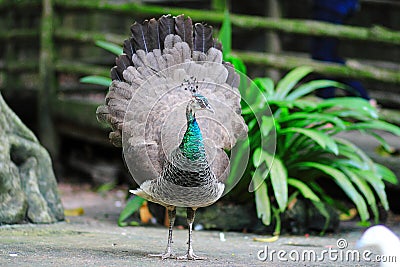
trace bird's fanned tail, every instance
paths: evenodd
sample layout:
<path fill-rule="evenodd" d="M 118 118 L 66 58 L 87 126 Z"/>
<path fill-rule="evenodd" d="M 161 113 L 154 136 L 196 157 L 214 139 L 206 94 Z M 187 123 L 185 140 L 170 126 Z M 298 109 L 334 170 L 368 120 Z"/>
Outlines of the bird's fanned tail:
<path fill-rule="evenodd" d="M 186 78 L 192 76 L 198 78 L 201 93 L 215 103 L 218 112 L 212 115 L 213 120 L 207 120 L 200 117 L 198 121 L 209 149 L 211 143 L 206 140 L 212 140 L 213 151 L 207 151 L 215 173 L 227 175 L 226 169 L 229 165 L 229 160 L 217 160 L 216 155 L 225 159 L 224 149 L 231 149 L 239 137 L 246 133 L 247 128 L 241 116 L 240 95 L 237 88 L 240 80 L 231 63 L 223 62 L 221 51 L 213 47 L 219 43 L 212 38 L 212 27 L 198 23 L 193 26 L 190 18 L 186 18 L 182 15 L 175 17 L 164 15 L 157 20 L 153 19 L 139 23 L 135 22 L 131 27 L 132 36 L 124 42 L 123 54 L 117 57 L 116 66 L 111 69 L 112 83 L 107 94 L 105 104 L 99 107 L 97 111 L 98 120 L 109 124 L 112 130 L 109 136 L 112 143 L 117 146 L 122 146 L 123 128 L 128 134 L 130 156 L 126 158 L 135 162 L 135 168 L 143 169 L 146 179 L 154 179 L 160 174 L 165 157 L 165 153 L 172 150 L 182 136 L 185 125 L 184 111 L 178 112 L 184 102 L 190 99 L 190 93 L 175 87 L 181 85 Z"/>

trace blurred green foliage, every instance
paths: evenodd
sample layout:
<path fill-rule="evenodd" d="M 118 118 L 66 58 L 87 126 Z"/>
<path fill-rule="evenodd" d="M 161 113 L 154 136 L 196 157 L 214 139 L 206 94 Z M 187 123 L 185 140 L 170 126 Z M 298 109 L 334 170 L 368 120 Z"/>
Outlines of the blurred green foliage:
<path fill-rule="evenodd" d="M 354 204 L 358 211 L 362 222 L 369 221 L 371 212 L 377 224 L 379 220 L 378 203 L 381 203 L 385 210 L 389 210 L 384 181 L 395 184 L 397 180 L 394 174 L 388 168 L 374 162 L 359 148 L 349 141 L 336 136 L 341 132 L 355 130 L 374 137 L 385 146 L 389 146 L 374 130 L 384 130 L 400 136 L 400 128 L 386 122 L 379 120 L 376 109 L 366 100 L 354 97 L 344 97 L 318 101 L 307 100 L 302 97 L 320 88 L 333 86 L 345 89 L 344 85 L 328 80 L 316 80 L 297 84 L 311 72 L 311 68 L 304 66 L 292 70 L 275 85 L 273 81 L 268 78 L 255 78 L 255 86 L 262 92 L 251 106 L 258 109 L 246 109 L 242 112 L 249 126 L 249 134 L 253 147 L 251 156 L 253 161 L 253 184 L 258 215 L 266 225 L 270 224 L 273 213 L 277 216 L 286 210 L 290 199 L 295 194 L 299 194 L 310 200 L 326 219 L 326 226 L 330 219 L 325 205 L 330 205 L 339 210 L 346 211 L 344 201 L 337 198 L 335 194 L 325 188 L 325 179 L 332 179 Z M 268 139 L 268 133 L 274 128 L 276 132 L 276 150 L 274 156 L 262 148 L 259 140 L 261 136 Z M 268 105 L 272 112 L 272 117 L 262 117 L 261 126 L 257 127 L 256 121 L 256 114 L 263 111 Z M 269 127 L 262 126 L 267 120 Z M 279 233 L 279 224 L 275 232 Z"/>
<path fill-rule="evenodd" d="M 376 109 L 366 100 L 353 97 L 346 97 L 317 101 L 312 101 L 301 98 L 320 88 L 331 87 L 352 90 L 341 83 L 329 80 L 316 80 L 301 82 L 313 70 L 309 67 L 303 66 L 292 70 L 276 84 L 269 77 L 255 78 L 251 86 L 241 90 L 242 98 L 251 102 L 242 103 L 244 117 L 249 127 L 249 138 L 250 154 L 253 163 L 251 168 L 247 168 L 244 180 L 249 181 L 252 176 L 250 189 L 254 191 L 255 202 L 258 216 L 266 226 L 275 219 L 275 235 L 280 233 L 280 215 L 287 209 L 289 202 L 299 194 L 311 201 L 319 212 L 326 218 L 325 228 L 331 219 L 325 205 L 330 205 L 343 212 L 347 212 L 344 203 L 324 187 L 324 179 L 332 179 L 356 206 L 362 223 L 366 225 L 371 212 L 377 224 L 379 220 L 378 203 L 381 203 L 385 210 L 389 210 L 384 181 L 395 184 L 397 180 L 394 174 L 388 168 L 374 162 L 359 148 L 349 141 L 336 136 L 339 132 L 355 130 L 373 136 L 386 148 L 391 147 L 374 130 L 384 130 L 400 136 L 400 128 L 379 119 Z M 225 18 L 219 36 L 223 46 L 224 60 L 232 62 L 236 69 L 246 75 L 246 69 L 242 61 L 231 55 L 231 30 L 229 13 L 225 10 Z M 262 138 L 276 138 L 276 150 L 273 154 L 262 146 Z M 271 116 L 264 115 L 267 108 L 272 112 Z M 249 148 L 245 145 L 238 150 L 244 150 Z M 235 170 L 234 161 L 231 170 Z"/>

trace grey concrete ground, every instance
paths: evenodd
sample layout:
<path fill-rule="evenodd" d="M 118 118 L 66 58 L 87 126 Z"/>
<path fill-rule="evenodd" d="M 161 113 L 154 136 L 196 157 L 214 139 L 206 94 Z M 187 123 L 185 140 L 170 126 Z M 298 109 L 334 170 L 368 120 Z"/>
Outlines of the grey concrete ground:
<path fill-rule="evenodd" d="M 148 257 L 147 253 L 159 253 L 165 249 L 167 234 L 167 228 L 147 227 L 118 227 L 116 222 L 119 214 L 124 205 L 123 201 L 127 188 L 112 191 L 104 195 L 94 193 L 87 188 L 61 184 L 60 189 L 64 206 L 68 209 L 82 208 L 86 212 L 80 216 L 69 216 L 65 222 L 49 225 L 22 225 L 0 226 L 0 266 L 380 266 L 372 260 L 379 251 L 372 247 L 367 249 L 374 251 L 373 255 L 366 254 L 371 261 L 362 260 L 364 249 L 355 252 L 355 243 L 362 233 L 364 229 L 353 223 L 342 223 L 340 232 L 322 237 L 316 236 L 281 236 L 276 242 L 255 242 L 253 238 L 264 238 L 269 236 L 228 232 L 224 234 L 226 241 L 221 241 L 220 232 L 206 231 L 194 231 L 194 249 L 199 256 L 207 256 L 207 260 L 192 262 L 193 261 L 162 260 Z M 180 256 L 186 251 L 187 230 L 174 229 L 174 250 Z M 400 228 L 399 217 L 389 220 L 389 226 L 400 236 Z M 391 138 L 390 142 L 397 147 L 400 143 L 397 138 Z M 365 149 L 371 151 L 371 142 L 366 141 L 364 145 Z M 264 261 L 258 259 L 258 255 L 264 258 L 266 248 L 269 257 Z M 346 244 L 345 248 L 339 249 L 338 244 L 338 239 L 345 239 L 340 241 L 339 245 Z M 280 261 L 276 252 L 282 250 L 281 255 Z M 400 267 L 400 256 L 397 260 Z M 300 260 L 294 261 L 298 256 Z M 356 259 L 359 254 L 360 260 Z"/>
<path fill-rule="evenodd" d="M 161 227 L 117 227 L 116 219 L 123 205 L 121 191 L 113 191 L 105 197 L 85 189 L 71 187 L 62 183 L 60 187 L 64 205 L 68 208 L 82 207 L 85 211 L 84 215 L 67 217 L 67 221 L 51 225 L 33 225 L 29 224 L 5 226 L 0 226 L 0 266 L 379 266 L 375 261 L 367 262 L 362 259 L 362 254 L 364 250 L 360 250 L 360 262 L 351 255 L 350 260 L 346 260 L 346 256 L 354 249 L 356 241 L 364 229 L 356 227 L 354 223 L 343 224 L 340 233 L 322 237 L 316 236 L 281 236 L 276 242 L 255 242 L 253 238 L 264 238 L 269 236 L 228 232 L 224 233 L 225 241 L 221 241 L 220 232 L 214 231 L 195 231 L 194 236 L 194 249 L 201 256 L 206 256 L 207 260 L 197 261 L 178 261 L 174 259 L 163 260 L 148 257 L 147 253 L 156 253 L 164 251 L 168 229 Z M 174 229 L 174 250 L 180 256 L 186 251 L 187 230 Z M 347 247 L 343 249 L 338 249 L 337 240 L 344 237 Z M 264 253 L 259 253 L 260 249 L 264 252 L 267 247 L 269 257 L 265 261 L 259 260 L 257 255 L 262 258 L 266 257 Z M 281 250 L 286 251 L 287 255 L 280 255 L 286 260 L 279 260 L 277 253 L 272 250 L 277 251 Z M 400 235 L 400 228 L 398 222 L 391 227 Z M 328 252 L 322 254 L 323 250 L 329 251 L 331 248 L 331 256 Z M 300 261 L 294 261 L 295 257 L 299 257 Z"/>
<path fill-rule="evenodd" d="M 121 228 L 113 225 L 94 222 L 89 224 L 75 223 L 60 223 L 53 225 L 26 225 L 2 227 L 0 231 L 1 238 L 0 261 L 0 266 L 377 266 L 375 262 L 356 261 L 337 258 L 340 254 L 354 248 L 355 241 L 360 235 L 360 231 L 352 231 L 348 233 L 325 237 L 299 237 L 285 236 L 272 243 L 262 243 L 253 241 L 254 234 L 225 233 L 226 241 L 221 242 L 218 232 L 195 232 L 195 249 L 199 255 L 208 257 L 209 259 L 195 262 L 179 261 L 173 259 L 163 260 L 146 257 L 147 253 L 154 253 L 161 252 L 164 248 L 166 236 L 166 229 L 137 227 Z M 302 254 L 306 250 L 316 252 L 317 257 L 321 258 L 322 251 L 330 248 L 340 252 L 331 255 L 331 261 L 327 253 L 322 261 L 311 261 L 307 260 L 297 262 L 290 260 L 289 256 L 296 257 L 296 253 Z M 264 250 L 265 245 L 269 250 L 269 254 L 273 250 L 285 250 L 288 254 L 282 256 L 289 261 L 281 261 L 277 259 L 277 254 L 273 254 L 273 260 L 260 261 L 257 256 L 259 250 Z M 175 249 L 180 255 L 185 251 L 186 230 L 175 230 Z M 339 250 L 336 243 L 338 238 L 345 238 L 348 243 L 348 248 Z M 307 253 L 307 258 L 312 254 Z M 265 257 L 264 253 L 259 256 Z"/>

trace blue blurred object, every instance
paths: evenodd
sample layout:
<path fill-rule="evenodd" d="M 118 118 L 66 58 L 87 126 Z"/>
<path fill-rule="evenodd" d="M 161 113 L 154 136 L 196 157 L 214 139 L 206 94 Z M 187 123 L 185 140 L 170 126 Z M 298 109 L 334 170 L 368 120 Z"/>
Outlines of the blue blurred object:
<path fill-rule="evenodd" d="M 358 0 L 314 0 L 313 11 L 313 19 L 316 20 L 337 24 L 343 24 L 344 20 L 352 15 L 358 8 Z M 312 39 L 311 50 L 311 57 L 315 60 L 345 64 L 345 60 L 338 55 L 339 40 L 335 38 L 325 37 L 315 37 Z M 367 92 L 363 86 L 359 81 L 348 79 L 340 79 L 339 81 L 348 85 L 353 88 L 356 95 L 366 99 L 370 99 Z M 323 98 L 330 98 L 335 97 L 335 88 L 332 87 L 319 90 L 316 94 Z"/>
<path fill-rule="evenodd" d="M 349 16 L 353 14 L 359 7 L 358 0 L 315 0 L 313 8 L 314 8 L 314 19 L 324 21 L 328 21 L 334 23 L 342 24 L 344 19 Z"/>

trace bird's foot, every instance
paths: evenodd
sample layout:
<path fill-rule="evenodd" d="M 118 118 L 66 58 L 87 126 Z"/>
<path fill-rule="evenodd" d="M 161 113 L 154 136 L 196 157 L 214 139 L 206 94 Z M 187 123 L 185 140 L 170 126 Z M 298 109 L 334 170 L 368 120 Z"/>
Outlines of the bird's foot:
<path fill-rule="evenodd" d="M 175 253 L 174 255 L 171 251 L 166 251 L 165 253 L 157 254 L 148 254 L 149 257 L 156 257 L 160 258 L 164 260 L 165 259 L 170 259 L 168 258 L 175 259 L 176 259 Z"/>
<path fill-rule="evenodd" d="M 193 251 L 190 251 L 183 256 L 177 257 L 178 260 L 205 260 L 208 258 L 204 257 L 201 257 L 196 255 Z"/>

